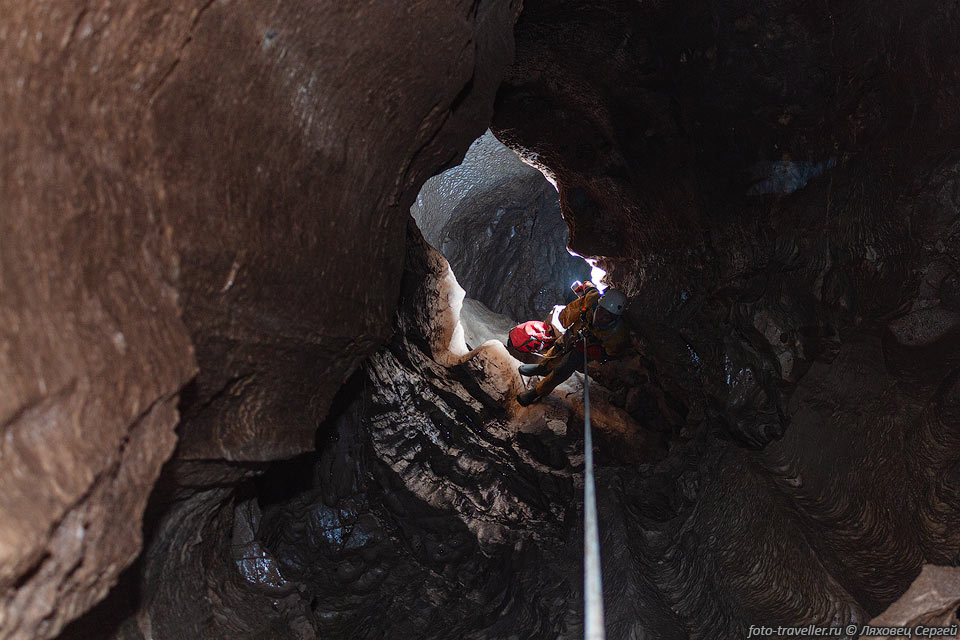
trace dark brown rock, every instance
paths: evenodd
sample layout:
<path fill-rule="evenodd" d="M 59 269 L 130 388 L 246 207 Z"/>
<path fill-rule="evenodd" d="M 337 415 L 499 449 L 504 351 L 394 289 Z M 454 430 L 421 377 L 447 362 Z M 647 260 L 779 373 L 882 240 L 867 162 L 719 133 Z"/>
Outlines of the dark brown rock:
<path fill-rule="evenodd" d="M 607 468 L 600 493 L 602 520 L 613 524 L 604 547 L 616 587 L 607 603 L 612 637 L 745 637 L 749 624 L 860 623 L 876 615 L 903 593 L 924 564 L 953 562 L 960 511 L 948 486 L 956 461 L 955 387 L 958 357 L 951 278 L 959 255 L 956 238 L 957 52 L 946 44 L 960 36 L 960 14 L 945 2 L 893 3 L 880 12 L 867 2 L 802 6 L 787 2 L 691 3 L 576 3 L 548 0 L 527 2 L 517 26 L 517 56 L 498 94 L 493 132 L 556 180 L 573 250 L 599 260 L 632 299 L 628 312 L 641 355 L 632 367 L 603 374 L 604 385 L 622 396 L 631 416 L 669 437 L 669 456 L 634 473 Z"/>
<path fill-rule="evenodd" d="M 161 486 L 176 486 L 172 503 L 161 507 L 154 537 L 130 580 L 143 597 L 111 611 L 99 609 L 66 630 L 65 639 L 95 638 L 99 629 L 110 628 L 110 637 L 131 640 L 193 636 L 220 638 L 407 637 L 463 637 L 473 633 L 495 637 L 517 633 L 526 637 L 555 637 L 572 623 L 567 609 L 570 587 L 565 575 L 580 545 L 568 545 L 568 531 L 576 524 L 572 457 L 577 456 L 578 438 L 566 434 L 567 409 L 561 404 L 540 411 L 540 425 L 517 419 L 503 408 L 517 377 L 502 345 L 488 345 L 454 366 L 448 343 L 456 317 L 445 307 L 449 293 L 448 266 L 441 255 L 427 246 L 412 223 L 395 334 L 338 393 L 330 417 L 322 429 L 317 453 L 272 465 L 262 477 L 263 466 L 173 461 Z"/>
<path fill-rule="evenodd" d="M 509 2 L 347 7 L 299 2 L 271 8 L 250 2 L 195 2 L 46 5 L 2 4 L 0 34 L 0 196 L 5 208 L 0 224 L 0 313 L 7 336 L 0 354 L 3 495 L 0 506 L 0 637 L 49 637 L 103 595 L 138 550 L 141 512 L 154 479 L 173 446 L 176 393 L 200 369 L 183 401 L 181 457 L 268 460 L 310 449 L 334 392 L 361 360 L 389 335 L 402 264 L 407 213 L 423 180 L 458 158 L 486 124 L 502 68 L 510 60 L 514 9 Z"/>
<path fill-rule="evenodd" d="M 551 637 L 579 635 L 579 417 L 569 411 L 577 380 L 536 406 L 520 409 L 511 399 L 521 384 L 496 344 L 468 355 L 455 348 L 455 291 L 444 260 L 406 227 L 415 192 L 427 176 L 453 163 L 483 128 L 502 65 L 509 59 L 512 7 L 505 2 L 345 7 L 298 2 L 275 7 L 222 2 L 60 8 L 0 3 L 0 202 L 0 316 L 7 337 L 0 352 L 3 498 L 0 507 L 0 637 L 48 637 L 102 596 L 137 551 L 145 499 L 173 444 L 176 396 L 182 387 L 181 455 L 164 472 L 148 508 L 145 553 L 102 607 L 70 628 L 67 637 L 361 637 Z M 529 1 L 518 24 L 519 55 L 498 95 L 494 132 L 556 179 L 574 250 L 598 257 L 633 299 L 629 312 L 637 354 L 596 370 L 607 406 L 598 407 L 598 482 L 609 637 L 743 637 L 751 623 L 859 625 L 898 601 L 925 565 L 957 562 L 960 345 L 956 341 L 958 77 L 958 13 L 948 2 L 814 4 L 758 0 L 735 3 Z M 934 609 L 918 619 L 949 620 L 955 603 L 945 588 Z"/>
<path fill-rule="evenodd" d="M 0 41 L 0 136 L 4 150 L 0 163 L 0 198 L 5 204 L 0 223 L 0 306 L 5 334 L 0 364 L 3 380 L 0 405 L 3 440 L 0 470 L 0 634 L 4 637 L 48 637 L 102 596 L 140 549 L 140 518 L 153 482 L 173 448 L 177 390 L 197 371 L 187 331 L 180 319 L 170 225 L 159 217 L 147 159 L 138 151 L 136 141 L 149 92 L 133 90 L 133 84 L 160 78 L 145 66 L 148 59 L 163 65 L 170 52 L 158 44 L 167 31 L 156 28 L 157 50 L 125 50 L 140 26 L 123 11 L 9 4 L 0 8 L 5 16 Z M 175 29 L 179 15 L 171 14 L 168 27 Z"/>

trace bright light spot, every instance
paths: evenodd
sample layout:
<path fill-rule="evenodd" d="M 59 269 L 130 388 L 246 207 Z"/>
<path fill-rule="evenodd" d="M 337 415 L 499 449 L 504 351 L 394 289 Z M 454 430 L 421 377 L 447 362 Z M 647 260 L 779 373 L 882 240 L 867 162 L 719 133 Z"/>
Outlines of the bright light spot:
<path fill-rule="evenodd" d="M 606 276 L 606 271 L 600 268 L 596 264 L 596 260 L 592 259 L 584 259 L 591 266 L 591 280 L 598 288 L 601 293 L 608 287 L 603 281 Z"/>
<path fill-rule="evenodd" d="M 558 185 L 556 179 L 550 174 L 541 172 L 543 173 L 544 177 L 554 188 L 559 193 Z"/>
<path fill-rule="evenodd" d="M 602 294 L 608 286 L 604 281 L 607 272 L 598 267 L 596 263 L 596 259 L 588 258 L 583 258 L 586 263 L 591 267 L 591 274 L 590 281 L 597 286 L 598 289 Z M 568 248 L 566 249 L 570 255 L 577 257 L 583 257 Z"/>

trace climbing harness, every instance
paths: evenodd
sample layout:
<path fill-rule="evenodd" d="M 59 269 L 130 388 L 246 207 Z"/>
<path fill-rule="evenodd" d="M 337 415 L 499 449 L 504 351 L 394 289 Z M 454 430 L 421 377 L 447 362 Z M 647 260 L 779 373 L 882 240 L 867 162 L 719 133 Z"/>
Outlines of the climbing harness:
<path fill-rule="evenodd" d="M 584 640 L 605 640 L 605 635 L 599 537 L 593 462 L 593 448 L 590 416 L 589 393 L 588 358 L 585 347 L 584 352 L 584 414 L 585 418 L 584 467 L 584 610 Z"/>

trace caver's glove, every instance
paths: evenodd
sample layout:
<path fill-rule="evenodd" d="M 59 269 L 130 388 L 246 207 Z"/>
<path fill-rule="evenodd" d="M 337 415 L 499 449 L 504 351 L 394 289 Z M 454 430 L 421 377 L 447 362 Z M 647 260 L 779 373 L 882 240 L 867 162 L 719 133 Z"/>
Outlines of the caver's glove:
<path fill-rule="evenodd" d="M 590 281 L 582 282 L 577 281 L 570 287 L 573 291 L 578 297 L 584 295 L 588 289 L 588 288 L 595 287 Z"/>

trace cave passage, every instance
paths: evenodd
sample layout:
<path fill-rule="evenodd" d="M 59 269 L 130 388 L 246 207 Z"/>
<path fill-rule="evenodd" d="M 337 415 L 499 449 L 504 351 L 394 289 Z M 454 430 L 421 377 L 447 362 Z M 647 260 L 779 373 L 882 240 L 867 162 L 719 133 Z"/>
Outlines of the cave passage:
<path fill-rule="evenodd" d="M 488 130 L 472 144 L 460 164 L 428 180 L 421 190 L 410 212 L 426 240 L 443 254 L 467 295 L 460 313 L 469 346 L 474 347 L 487 339 L 503 339 L 509 327 L 524 320 L 545 318 L 554 305 L 571 301 L 570 282 L 590 278 L 590 271 L 578 257 L 570 255 L 566 250 L 568 232 L 562 217 L 556 189 L 537 169 L 525 164 Z"/>
<path fill-rule="evenodd" d="M 863 626 L 954 629 L 960 597 L 960 9 L 954 0 L 705 1 L 433 0 L 412 3 L 219 0 L 0 2 L 0 640 L 355 639 L 567 640 L 582 637 L 583 375 L 577 373 L 541 402 L 523 408 L 514 400 L 525 384 L 502 342 L 510 327 L 570 299 L 569 284 L 598 275 L 628 296 L 629 349 L 622 358 L 589 368 L 607 638 L 687 640 L 793 637 L 811 624 L 828 637 L 872 637 Z"/>

